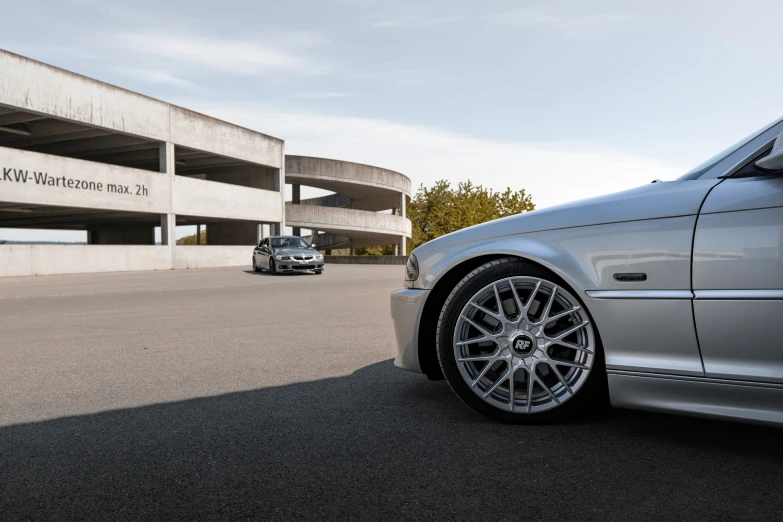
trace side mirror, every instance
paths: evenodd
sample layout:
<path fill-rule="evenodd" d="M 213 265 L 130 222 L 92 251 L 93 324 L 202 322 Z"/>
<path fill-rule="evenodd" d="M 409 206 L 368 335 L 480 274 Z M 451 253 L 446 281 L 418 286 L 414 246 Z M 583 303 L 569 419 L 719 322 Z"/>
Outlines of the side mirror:
<path fill-rule="evenodd" d="M 316 249 L 316 245 L 314 242 L 312 245 L 311 243 L 311 248 L 314 249 Z"/>
<path fill-rule="evenodd" d="M 755 167 L 765 172 L 779 172 L 783 171 L 783 132 L 780 133 L 775 141 L 771 153 L 767 156 L 759 160 L 755 163 Z"/>

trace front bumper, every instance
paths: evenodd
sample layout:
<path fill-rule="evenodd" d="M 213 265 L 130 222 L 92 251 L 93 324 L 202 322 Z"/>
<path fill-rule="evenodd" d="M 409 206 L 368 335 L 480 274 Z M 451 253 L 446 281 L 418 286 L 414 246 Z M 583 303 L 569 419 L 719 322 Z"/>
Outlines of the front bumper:
<path fill-rule="evenodd" d="M 290 260 L 276 261 L 277 265 L 276 269 L 280 272 L 298 272 L 322 270 L 324 269 L 324 260 L 317 261 L 313 259 L 311 260 L 295 260 Z"/>
<path fill-rule="evenodd" d="M 418 340 L 419 324 L 426 299 L 429 291 L 418 289 L 404 289 L 392 293 L 390 297 L 391 311 L 398 347 L 398 354 L 394 362 L 397 367 L 418 373 L 422 373 L 418 355 Z"/>

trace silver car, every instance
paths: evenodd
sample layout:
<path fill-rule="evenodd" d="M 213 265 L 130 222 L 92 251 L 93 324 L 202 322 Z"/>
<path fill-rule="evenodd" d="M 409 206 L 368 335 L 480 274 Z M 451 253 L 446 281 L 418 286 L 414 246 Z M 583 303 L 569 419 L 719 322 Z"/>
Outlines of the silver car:
<path fill-rule="evenodd" d="M 317 274 L 322 274 L 324 270 L 324 257 L 315 249 L 315 245 L 311 245 L 302 238 L 294 236 L 276 236 L 263 239 L 254 250 L 252 264 L 254 273 L 266 269 L 273 275 L 281 273 L 302 272 L 313 272 Z"/>
<path fill-rule="evenodd" d="M 436 379 L 445 378 L 463 402 L 486 416 L 505 422 L 537 422 L 558 420 L 605 403 L 607 396 L 615 406 L 778 424 L 783 424 L 783 120 L 779 120 L 671 182 L 655 182 L 632 190 L 496 220 L 438 238 L 414 250 L 406 267 L 405 289 L 392 293 L 391 306 L 398 344 L 397 366 Z"/>

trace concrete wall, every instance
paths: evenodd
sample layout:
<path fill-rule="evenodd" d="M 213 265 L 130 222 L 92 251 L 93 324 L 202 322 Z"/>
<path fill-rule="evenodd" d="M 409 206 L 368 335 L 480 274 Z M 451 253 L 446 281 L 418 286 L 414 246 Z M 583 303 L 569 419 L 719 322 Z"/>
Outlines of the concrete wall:
<path fill-rule="evenodd" d="M 306 179 L 319 179 L 341 181 L 346 183 L 367 186 L 372 186 L 389 190 L 395 192 L 402 192 L 409 196 L 411 192 L 411 182 L 409 178 L 400 173 L 386 169 L 357 163 L 322 158 L 286 155 L 285 160 L 287 173 L 289 177 L 301 178 L 302 184 L 306 184 Z"/>
<path fill-rule="evenodd" d="M 126 246 L 94 245 L 0 245 L 0 277 L 102 272 L 154 270 L 168 270 L 173 266 L 169 248 L 164 246 L 146 246 L 142 245 Z"/>
<path fill-rule="evenodd" d="M 208 246 L 178 246 L 175 250 L 174 264 L 173 268 L 178 269 L 206 268 L 211 267 L 242 266 L 252 266 L 253 246 Z"/>
<path fill-rule="evenodd" d="M 383 265 L 406 265 L 408 256 L 395 256 L 324 256 L 325 263 L 330 264 L 360 264 Z"/>
<path fill-rule="evenodd" d="M 155 213 L 168 213 L 171 207 L 171 188 L 168 175 L 142 170 L 0 147 L 0 201 L 83 208 L 88 208 Z M 73 187 L 63 186 L 63 180 L 59 179 L 59 185 L 44 184 L 42 174 L 46 174 L 47 178 L 66 178 L 71 180 Z M 119 193 L 111 187 L 128 186 L 128 193 Z M 81 187 L 83 182 L 92 183 L 91 188 L 75 188 L 77 179 Z M 40 182 L 36 184 L 36 173 Z"/>
<path fill-rule="evenodd" d="M 401 216 L 357 210 L 341 208 L 310 206 L 306 205 L 286 205 L 286 225 L 295 226 L 316 230 L 335 231 L 352 231 L 373 232 L 385 234 L 396 234 L 410 236 L 412 227 L 410 220 Z"/>
<path fill-rule="evenodd" d="M 140 136 L 278 168 L 283 168 L 283 141 L 275 138 L 92 79 L 5 51 L 0 50 L 0 103 L 25 110 L 125 133 Z"/>
<path fill-rule="evenodd" d="M 174 251 L 173 262 L 168 246 L 122 245 L 0 245 L 0 277 L 106 272 L 138 271 L 237 266 L 251 266 L 252 246 L 178 246 Z"/>
<path fill-rule="evenodd" d="M 176 175 L 172 179 L 173 187 L 172 210 L 174 214 L 247 220 L 258 222 L 278 222 L 282 219 L 283 215 L 279 192 L 191 178 Z"/>

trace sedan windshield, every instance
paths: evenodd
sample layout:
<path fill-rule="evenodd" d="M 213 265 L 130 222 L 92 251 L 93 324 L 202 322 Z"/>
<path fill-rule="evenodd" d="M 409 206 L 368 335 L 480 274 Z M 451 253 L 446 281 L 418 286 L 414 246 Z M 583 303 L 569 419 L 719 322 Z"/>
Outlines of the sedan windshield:
<path fill-rule="evenodd" d="M 298 237 L 282 237 L 278 238 L 272 238 L 271 243 L 272 248 L 276 249 L 285 248 L 311 248 L 309 244 L 304 240 Z"/>

